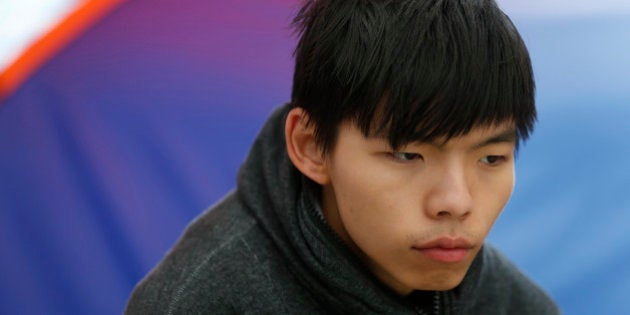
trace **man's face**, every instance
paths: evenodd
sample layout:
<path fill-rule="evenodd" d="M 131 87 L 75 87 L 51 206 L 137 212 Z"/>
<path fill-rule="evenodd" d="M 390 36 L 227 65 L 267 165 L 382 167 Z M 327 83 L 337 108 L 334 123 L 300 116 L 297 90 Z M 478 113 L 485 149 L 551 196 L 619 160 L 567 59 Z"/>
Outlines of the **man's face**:
<path fill-rule="evenodd" d="M 514 163 L 515 133 L 513 126 L 507 123 L 488 127 L 477 127 L 466 135 L 435 143 L 412 143 L 393 152 L 386 138 L 365 137 L 354 124 L 348 122 L 341 125 L 335 145 L 325 159 L 330 182 L 323 187 L 323 208 L 327 221 L 360 256 L 379 279 L 400 294 L 404 295 L 414 290 L 448 290 L 458 285 L 481 247 L 487 234 L 511 195 L 514 182 Z"/>

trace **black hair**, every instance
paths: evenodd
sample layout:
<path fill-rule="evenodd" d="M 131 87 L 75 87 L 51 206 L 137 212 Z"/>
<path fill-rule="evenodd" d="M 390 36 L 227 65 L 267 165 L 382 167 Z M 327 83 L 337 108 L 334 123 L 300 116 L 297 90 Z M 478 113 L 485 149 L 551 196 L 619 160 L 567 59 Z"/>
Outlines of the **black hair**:
<path fill-rule="evenodd" d="M 528 138 L 536 119 L 533 72 L 527 48 L 514 25 L 492 0 L 311 0 L 305 2 L 292 23 L 300 37 L 295 52 L 296 60 L 291 103 L 293 107 L 302 107 L 308 115 L 308 122 L 314 124 L 317 142 L 326 153 L 334 144 L 340 123 L 351 119 L 366 137 L 380 132 L 385 135 L 393 149 L 414 141 L 431 141 L 443 137 L 447 139 L 466 134 L 475 126 L 496 124 L 511 120 L 515 125 L 519 142 Z"/>

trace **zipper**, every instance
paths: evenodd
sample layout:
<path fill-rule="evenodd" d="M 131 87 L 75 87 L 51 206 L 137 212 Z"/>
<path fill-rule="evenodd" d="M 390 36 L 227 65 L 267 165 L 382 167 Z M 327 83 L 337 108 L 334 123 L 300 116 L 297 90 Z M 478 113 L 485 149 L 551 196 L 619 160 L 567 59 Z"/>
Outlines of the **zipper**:
<path fill-rule="evenodd" d="M 441 315 L 441 306 L 440 308 L 441 300 L 440 291 L 435 291 L 434 294 L 434 298 L 433 302 L 434 308 L 434 315 Z"/>
<path fill-rule="evenodd" d="M 447 291 L 434 291 L 434 299 L 433 303 L 434 305 L 433 309 L 434 315 L 443 315 L 458 314 L 457 307 L 455 300 L 455 296 L 454 291 L 451 290 Z"/>

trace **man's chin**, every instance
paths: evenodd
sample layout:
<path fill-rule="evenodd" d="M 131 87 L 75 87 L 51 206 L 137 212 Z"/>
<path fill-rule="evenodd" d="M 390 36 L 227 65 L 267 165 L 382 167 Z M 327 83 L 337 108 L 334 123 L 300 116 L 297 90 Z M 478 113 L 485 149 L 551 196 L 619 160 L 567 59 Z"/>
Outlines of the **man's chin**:
<path fill-rule="evenodd" d="M 459 271 L 432 272 L 423 279 L 416 282 L 412 286 L 415 290 L 432 291 L 445 291 L 453 289 L 460 285 L 464 278 L 465 277 L 467 268 L 465 270 Z"/>

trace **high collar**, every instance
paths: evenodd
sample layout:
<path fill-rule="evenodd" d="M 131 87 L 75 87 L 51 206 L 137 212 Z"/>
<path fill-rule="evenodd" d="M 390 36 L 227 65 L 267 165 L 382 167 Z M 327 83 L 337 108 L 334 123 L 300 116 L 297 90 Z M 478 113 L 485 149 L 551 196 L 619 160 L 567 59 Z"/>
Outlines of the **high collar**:
<path fill-rule="evenodd" d="M 326 223 L 316 209 L 318 200 L 317 193 L 318 189 L 293 166 L 286 151 L 284 135 L 284 122 L 290 107 L 286 105 L 275 110 L 255 141 L 249 154 L 238 174 L 238 193 L 247 208 L 258 221 L 266 233 L 280 251 L 291 271 L 301 284 L 309 289 L 317 299 L 333 313 L 415 313 L 414 309 L 407 303 L 377 281 L 365 266 L 333 230 Z M 475 260 L 461 286 L 465 291 L 474 290 L 475 280 L 481 271 L 481 258 Z M 455 299 L 457 291 L 447 293 Z"/>

